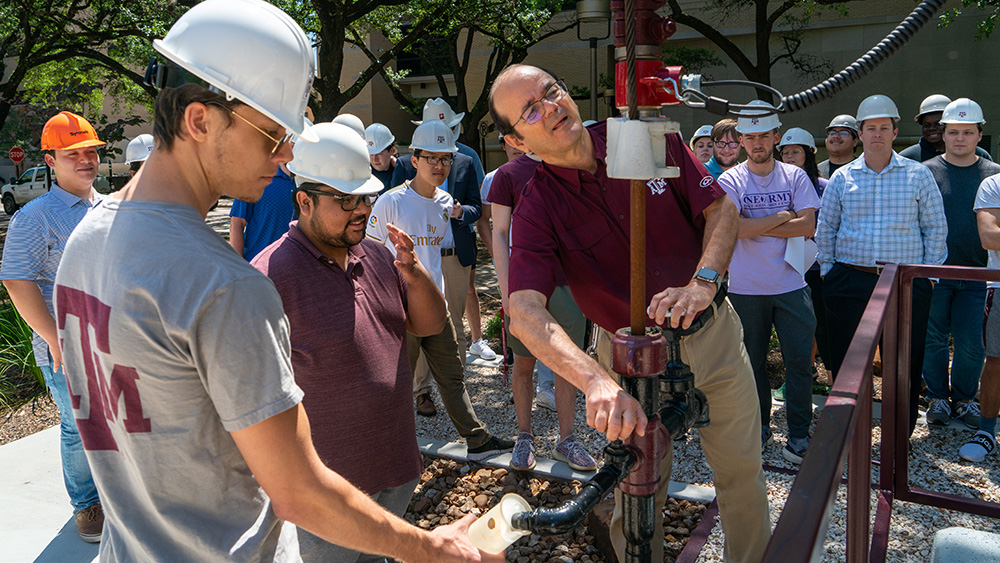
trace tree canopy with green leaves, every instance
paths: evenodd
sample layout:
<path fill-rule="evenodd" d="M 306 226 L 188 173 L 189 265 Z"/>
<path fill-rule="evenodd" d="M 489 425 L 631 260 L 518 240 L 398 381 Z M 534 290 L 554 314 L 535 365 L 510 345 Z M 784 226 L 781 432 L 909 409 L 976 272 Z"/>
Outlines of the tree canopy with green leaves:
<path fill-rule="evenodd" d="M 575 18 L 567 18 L 556 22 L 553 17 L 560 12 L 565 2 L 561 0 L 458 0 L 451 3 L 443 16 L 437 19 L 424 35 L 407 47 L 406 51 L 430 62 L 423 71 L 434 77 L 441 92 L 456 112 L 464 112 L 461 140 L 471 145 L 477 132 L 477 123 L 488 113 L 488 92 L 493 81 L 506 66 L 523 61 L 527 56 L 529 48 L 550 37 L 576 26 Z M 415 1 L 407 2 L 406 9 L 396 11 L 380 9 L 365 19 L 367 31 L 381 33 L 395 43 L 409 24 L 436 4 L 432 0 L 425 3 Z M 383 67 L 382 72 L 396 100 L 411 113 L 419 115 L 424 101 L 410 95 L 399 84 L 408 74 Z M 471 84 L 469 79 L 473 49 L 477 41 L 489 43 L 490 53 L 482 70 L 482 81 Z M 356 36 L 354 41 L 373 62 L 376 55 L 365 47 Z M 453 76 L 454 87 L 449 87 L 448 74 Z"/>

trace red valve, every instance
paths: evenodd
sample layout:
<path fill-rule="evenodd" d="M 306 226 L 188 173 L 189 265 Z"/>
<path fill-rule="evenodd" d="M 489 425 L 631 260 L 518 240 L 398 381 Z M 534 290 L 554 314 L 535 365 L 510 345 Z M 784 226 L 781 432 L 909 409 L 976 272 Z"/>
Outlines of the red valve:
<path fill-rule="evenodd" d="M 636 68 L 638 79 L 637 97 L 639 109 L 659 108 L 664 105 L 676 105 L 681 103 L 675 89 L 680 83 L 684 68 L 679 66 L 664 67 L 662 62 L 655 60 L 636 60 Z M 628 108 L 626 63 L 623 61 L 616 64 L 616 107 L 622 110 Z M 672 83 L 667 79 L 673 79 Z"/>

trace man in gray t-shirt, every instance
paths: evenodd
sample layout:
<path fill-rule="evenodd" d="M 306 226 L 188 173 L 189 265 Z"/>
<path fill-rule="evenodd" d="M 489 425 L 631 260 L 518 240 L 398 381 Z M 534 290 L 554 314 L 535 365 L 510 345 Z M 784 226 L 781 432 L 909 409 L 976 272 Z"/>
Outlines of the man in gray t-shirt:
<path fill-rule="evenodd" d="M 479 561 L 487 559 L 468 543 L 467 530 L 472 518 L 427 533 L 390 514 L 340 476 L 324 466 L 311 443 L 309 425 L 292 372 L 288 323 L 273 284 L 249 265 L 203 222 L 208 211 L 222 193 L 248 201 L 258 200 L 278 165 L 292 159 L 285 131 L 293 131 L 305 142 L 315 139 L 303 116 L 313 70 L 312 54 L 305 33 L 283 12 L 261 0 L 208 0 L 188 11 L 155 47 L 168 61 L 154 62 L 149 74 L 160 91 L 155 107 L 155 148 L 138 176 L 89 215 L 68 240 L 55 288 L 56 319 L 78 426 L 106 511 L 101 561 L 300 561 L 295 524 L 326 540 L 360 551 L 420 561 Z M 209 91 L 195 75 L 214 77 Z"/>

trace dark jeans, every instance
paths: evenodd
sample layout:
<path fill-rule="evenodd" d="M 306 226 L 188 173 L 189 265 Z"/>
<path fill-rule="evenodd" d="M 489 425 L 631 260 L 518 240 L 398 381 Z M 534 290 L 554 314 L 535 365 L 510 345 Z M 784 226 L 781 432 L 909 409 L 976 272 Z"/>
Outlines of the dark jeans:
<path fill-rule="evenodd" d="M 982 281 L 953 280 L 943 279 L 933 289 L 926 339 L 926 349 L 923 367 L 923 376 L 930 398 L 964 401 L 972 400 L 976 395 L 985 359 L 985 353 L 982 335 L 982 316 L 985 308 L 986 284 Z M 949 387 L 949 335 L 954 339 L 954 354 L 951 364 Z"/>
<path fill-rule="evenodd" d="M 816 323 L 815 338 L 818 354 L 824 365 L 829 369 L 829 361 L 830 356 L 826 309 L 823 302 L 822 291 L 822 279 L 819 268 L 806 271 L 804 278 L 809 287 L 814 310 L 816 318 Z"/>
<path fill-rule="evenodd" d="M 857 270 L 837 262 L 823 280 L 823 297 L 827 312 L 831 361 L 827 367 L 835 377 L 839 370 L 878 279 L 878 275 Z M 911 325 L 910 390 L 909 430 L 911 435 L 917 419 L 917 404 L 921 388 L 923 364 L 928 318 L 931 300 L 931 282 L 926 279 L 915 279 L 913 283 L 913 295 Z M 883 378 L 896 375 L 883 372 Z"/>
<path fill-rule="evenodd" d="M 754 374 L 760 406 L 762 427 L 769 428 L 772 399 L 766 365 L 772 325 L 777 334 L 785 367 L 785 398 L 789 436 L 793 438 L 807 438 L 812 415 L 811 396 L 812 392 L 811 357 L 813 335 L 815 331 L 815 318 L 808 287 L 804 287 L 798 290 L 778 295 L 744 295 L 729 293 L 729 299 L 740 318 L 743 329 L 745 346 Z"/>

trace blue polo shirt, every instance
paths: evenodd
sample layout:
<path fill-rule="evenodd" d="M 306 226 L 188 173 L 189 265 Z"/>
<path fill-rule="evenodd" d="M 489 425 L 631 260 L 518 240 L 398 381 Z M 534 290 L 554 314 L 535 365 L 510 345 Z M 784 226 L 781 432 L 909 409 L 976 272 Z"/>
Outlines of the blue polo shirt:
<path fill-rule="evenodd" d="M 246 221 L 243 256 L 248 261 L 252 260 L 259 252 L 289 231 L 289 223 L 293 220 L 294 210 L 293 203 L 294 181 L 279 167 L 276 175 L 265 189 L 261 199 L 254 203 L 248 203 L 235 199 L 229 216 L 242 218 Z"/>
<path fill-rule="evenodd" d="M 101 202 L 104 196 L 92 189 L 90 199 L 80 198 L 66 191 L 54 183 L 48 192 L 27 203 L 11 218 L 3 247 L 3 256 L 0 265 L 0 279 L 33 281 L 38 285 L 47 308 L 54 319 L 53 293 L 55 277 L 68 238 L 77 225 L 92 208 Z M 48 346 L 42 337 L 33 331 L 33 348 L 36 364 L 40 366 L 49 366 Z"/>

